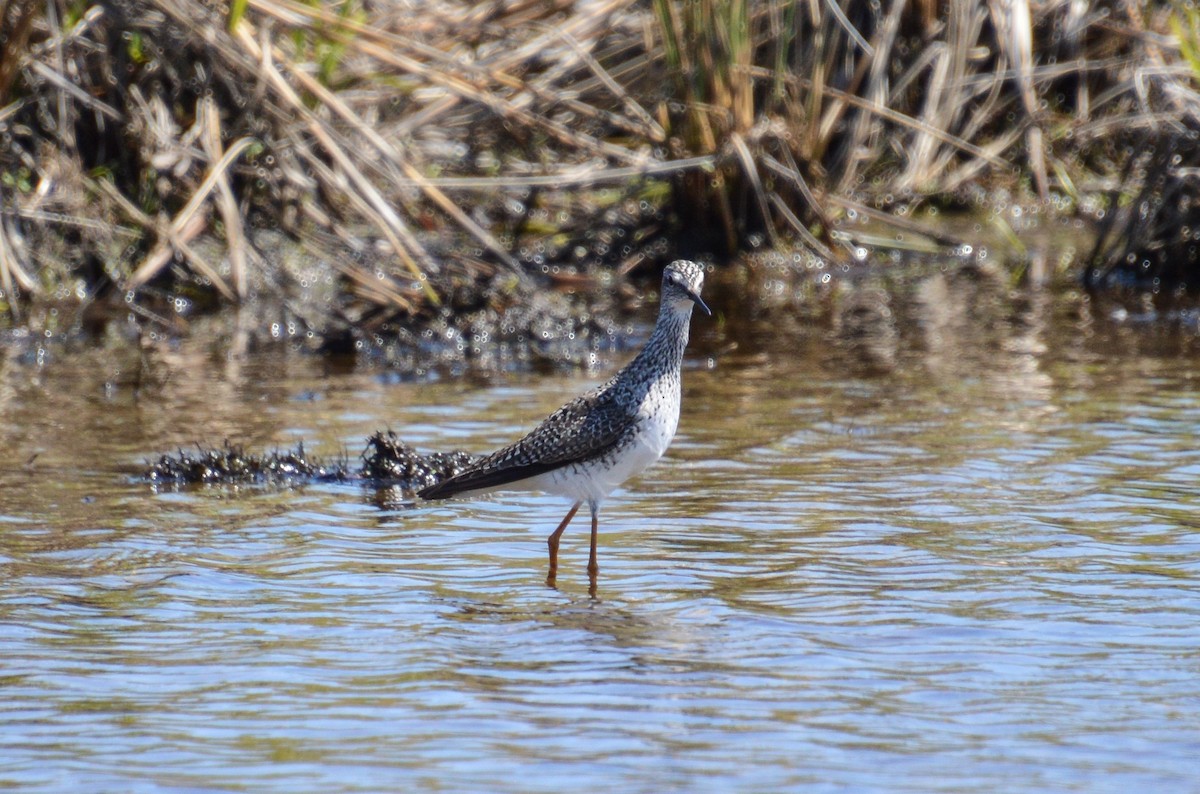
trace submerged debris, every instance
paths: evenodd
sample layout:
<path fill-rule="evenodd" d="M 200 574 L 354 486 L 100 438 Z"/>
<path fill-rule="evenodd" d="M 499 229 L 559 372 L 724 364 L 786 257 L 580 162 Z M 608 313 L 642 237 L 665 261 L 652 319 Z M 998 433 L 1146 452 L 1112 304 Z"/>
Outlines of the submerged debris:
<path fill-rule="evenodd" d="M 363 465 L 361 472 L 362 478 L 378 482 L 386 481 L 400 484 L 413 490 L 419 490 L 456 474 L 478 459 L 477 457 L 460 450 L 444 453 L 421 454 L 398 438 L 394 431 L 377 432 L 368 439 L 366 450 L 362 453 Z"/>
<path fill-rule="evenodd" d="M 301 442 L 294 450 L 272 452 L 265 455 L 247 454 L 242 447 L 226 441 L 220 449 L 197 446 L 195 451 L 178 450 L 175 454 L 165 454 L 147 466 L 142 476 L 153 484 L 169 485 L 224 484 L 292 485 L 307 482 L 344 482 L 360 480 L 367 483 L 397 485 L 404 489 L 415 491 L 453 475 L 475 461 L 476 457 L 462 451 L 423 454 L 401 441 L 393 431 L 372 434 L 361 456 L 364 465 L 358 470 L 353 470 L 345 458 L 330 462 L 308 456 Z"/>
<path fill-rule="evenodd" d="M 155 484 L 281 484 L 305 480 L 328 481 L 344 481 L 354 476 L 344 461 L 328 464 L 308 456 L 301 443 L 292 451 L 274 451 L 265 455 L 247 454 L 240 445 L 235 445 L 226 440 L 222 448 L 205 448 L 199 445 L 194 453 L 180 449 L 176 454 L 164 454 L 147 468 L 143 476 Z"/>

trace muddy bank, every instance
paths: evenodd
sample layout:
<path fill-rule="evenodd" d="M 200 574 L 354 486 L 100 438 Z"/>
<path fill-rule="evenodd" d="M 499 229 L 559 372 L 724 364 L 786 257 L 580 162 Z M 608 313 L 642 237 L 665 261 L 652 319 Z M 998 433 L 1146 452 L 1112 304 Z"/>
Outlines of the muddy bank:
<path fill-rule="evenodd" d="M 335 358 L 349 357 L 369 366 L 384 366 L 402 377 L 549 368 L 579 368 L 628 347 L 631 317 L 648 297 L 653 298 L 659 263 L 645 249 L 620 266 L 582 253 L 596 250 L 594 241 L 573 245 L 570 251 L 531 247 L 517 271 L 478 262 L 469 272 L 444 260 L 427 277 L 442 296 L 440 305 L 413 312 L 394 303 L 421 290 L 416 280 L 398 277 L 394 260 L 365 241 L 357 254 L 326 244 L 303 243 L 274 230 L 258 230 L 246 238 L 263 264 L 253 272 L 245 300 L 235 307 L 213 300 L 211 285 L 183 271 L 171 282 L 143 287 L 136 296 L 111 290 L 84 300 L 36 301 L 22 308 L 22 323 L 0 331 L 25 361 L 44 362 L 61 346 L 111 342 L 151 346 L 200 332 L 234 352 L 280 344 Z M 373 274 L 370 281 L 347 286 L 344 262 L 350 256 L 357 267 Z M 394 290 L 393 303 L 384 304 L 368 293 L 373 290 Z M 660 257 L 667 246 L 661 241 L 643 247 Z M 219 240 L 201 240 L 197 250 L 219 247 Z"/>

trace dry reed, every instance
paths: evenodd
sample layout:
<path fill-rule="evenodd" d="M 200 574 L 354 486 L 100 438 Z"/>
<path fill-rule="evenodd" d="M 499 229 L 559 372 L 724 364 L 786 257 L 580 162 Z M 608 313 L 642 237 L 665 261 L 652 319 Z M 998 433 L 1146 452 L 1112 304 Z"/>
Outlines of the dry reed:
<path fill-rule="evenodd" d="M 850 214 L 924 234 L 935 249 L 955 242 L 911 220 L 915 208 L 931 202 L 976 208 L 998 190 L 1072 211 L 1123 200 L 1112 183 L 1152 130 L 1168 122 L 1183 136 L 1200 129 L 1195 94 L 1200 67 L 1196 14 L 1183 5 L 969 0 L 876 4 L 766 0 L 655 0 L 648 9 L 633 0 L 474 2 L 316 5 L 290 0 L 238 0 L 225 7 L 194 0 L 120 0 L 99 4 L 0 2 L 0 289 L 14 318 L 26 297 L 51 292 L 143 296 L 147 285 L 181 283 L 237 303 L 278 286 L 288 273 L 263 273 L 272 257 L 255 243 L 260 230 L 282 228 L 316 246 L 341 274 L 344 301 L 364 301 L 394 317 L 433 313 L 464 284 L 504 272 L 527 290 L 544 259 L 521 250 L 588 248 L 598 225 L 627 224 L 638 241 L 685 229 L 684 244 L 718 255 L 764 240 L 782 246 L 794 238 L 830 259 L 878 237 L 844 220 Z M 623 272 L 652 253 L 634 244 L 606 255 Z M 600 251 L 585 251 L 576 262 L 602 258 Z"/>

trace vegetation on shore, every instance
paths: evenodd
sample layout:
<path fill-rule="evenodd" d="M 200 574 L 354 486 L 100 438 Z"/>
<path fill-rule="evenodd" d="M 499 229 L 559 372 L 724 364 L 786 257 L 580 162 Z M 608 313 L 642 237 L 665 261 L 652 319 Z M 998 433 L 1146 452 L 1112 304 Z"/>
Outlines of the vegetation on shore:
<path fill-rule="evenodd" d="M 466 315 L 497 333 L 531 334 L 545 307 L 517 316 L 510 309 L 551 285 L 577 289 L 677 253 L 719 256 L 750 247 L 800 245 L 826 263 L 897 243 L 938 252 L 958 245 L 921 213 L 962 209 L 1003 221 L 1012 205 L 1100 219 L 1103 234 L 1082 271 L 1091 285 L 1194 281 L 1200 233 L 1200 14 L 1191 3 L 929 0 L 884 4 L 730 0 L 525 0 L 396 4 L 286 0 L 0 1 L 0 307 L 13 323 L 49 324 L 45 305 L 109 306 L 169 329 L 196 307 L 259 302 L 258 321 L 274 335 L 351 342 L 409 337 L 433 320 Z"/>

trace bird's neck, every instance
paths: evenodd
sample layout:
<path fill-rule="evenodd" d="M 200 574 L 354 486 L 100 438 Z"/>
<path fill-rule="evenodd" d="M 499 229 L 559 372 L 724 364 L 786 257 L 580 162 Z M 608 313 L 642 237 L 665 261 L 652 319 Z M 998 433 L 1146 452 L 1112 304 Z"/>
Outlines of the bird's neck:
<path fill-rule="evenodd" d="M 680 307 L 664 304 L 660 309 L 655 327 L 642 355 L 652 356 L 664 364 L 678 368 L 681 363 L 684 351 L 689 339 L 689 328 L 692 311 L 691 304 Z"/>

